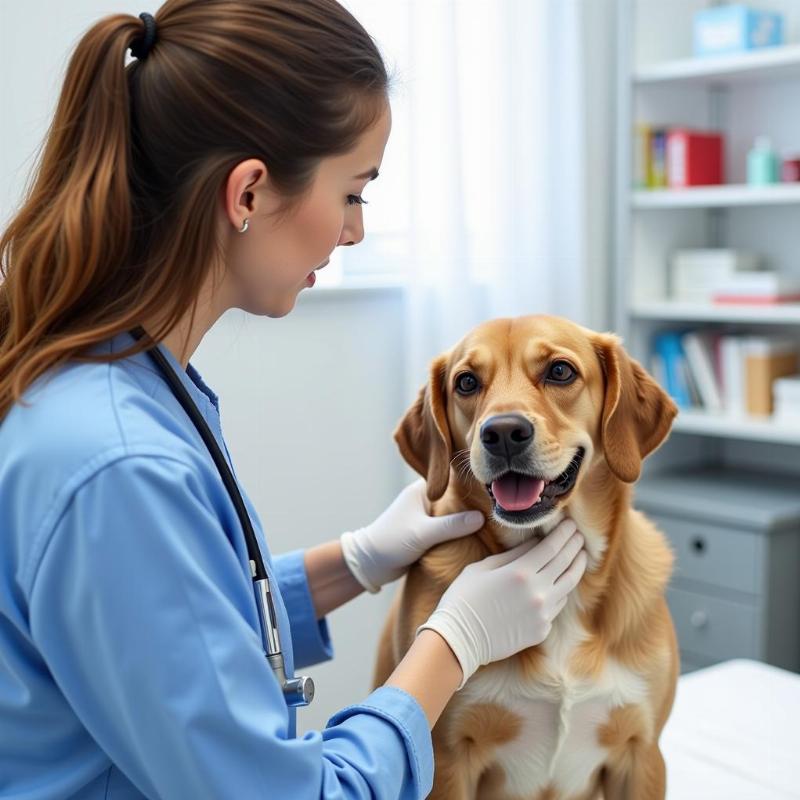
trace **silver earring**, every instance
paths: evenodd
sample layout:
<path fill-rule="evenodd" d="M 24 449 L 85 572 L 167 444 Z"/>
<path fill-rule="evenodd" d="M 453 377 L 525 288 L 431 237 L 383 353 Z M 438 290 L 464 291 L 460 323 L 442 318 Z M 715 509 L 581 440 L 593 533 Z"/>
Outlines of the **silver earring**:
<path fill-rule="evenodd" d="M 243 233 L 248 229 L 249 223 L 249 219 L 245 218 L 241 229 L 239 229 L 239 233 Z"/>

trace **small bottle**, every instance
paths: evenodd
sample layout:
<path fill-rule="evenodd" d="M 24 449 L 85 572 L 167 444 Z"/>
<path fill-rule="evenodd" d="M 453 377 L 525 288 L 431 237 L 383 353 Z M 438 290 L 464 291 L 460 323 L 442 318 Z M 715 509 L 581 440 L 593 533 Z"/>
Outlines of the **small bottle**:
<path fill-rule="evenodd" d="M 770 140 L 767 136 L 760 136 L 755 139 L 753 148 L 747 153 L 747 180 L 748 184 L 762 185 L 778 183 L 780 179 L 779 161 L 776 153 L 772 148 Z"/>

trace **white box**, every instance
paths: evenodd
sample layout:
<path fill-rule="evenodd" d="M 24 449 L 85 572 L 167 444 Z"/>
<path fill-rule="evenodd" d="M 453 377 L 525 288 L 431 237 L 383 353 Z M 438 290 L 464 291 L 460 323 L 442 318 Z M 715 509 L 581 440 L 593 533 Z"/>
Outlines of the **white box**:
<path fill-rule="evenodd" d="M 673 300 L 704 303 L 711 302 L 720 285 L 728 281 L 738 272 L 759 270 L 761 266 L 760 258 L 755 254 L 747 251 L 731 249 L 685 249 L 675 251 L 670 258 L 670 295 Z"/>
<path fill-rule="evenodd" d="M 789 403 L 776 401 L 773 414 L 773 420 L 779 423 L 794 424 L 800 426 L 800 401 Z"/>
<path fill-rule="evenodd" d="M 773 393 L 777 403 L 778 400 L 796 403 L 800 406 L 800 374 L 778 378 L 773 383 Z"/>
<path fill-rule="evenodd" d="M 744 298 L 749 297 L 756 299 L 762 297 L 797 296 L 800 292 L 800 277 L 786 274 L 771 270 L 748 270 L 735 272 L 719 284 L 715 293 L 716 297 Z"/>

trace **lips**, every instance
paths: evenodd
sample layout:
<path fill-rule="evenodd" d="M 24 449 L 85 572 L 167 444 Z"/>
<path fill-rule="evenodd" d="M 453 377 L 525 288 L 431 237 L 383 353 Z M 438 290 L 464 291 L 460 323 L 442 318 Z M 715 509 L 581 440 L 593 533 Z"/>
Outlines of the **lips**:
<path fill-rule="evenodd" d="M 514 471 L 509 471 L 499 476 L 486 485 L 487 490 L 495 505 L 495 510 L 498 515 L 512 520 L 525 521 L 542 515 L 553 509 L 558 499 L 568 493 L 575 485 L 585 452 L 583 448 L 578 449 L 566 469 L 554 479 L 549 480 L 541 476 Z"/>

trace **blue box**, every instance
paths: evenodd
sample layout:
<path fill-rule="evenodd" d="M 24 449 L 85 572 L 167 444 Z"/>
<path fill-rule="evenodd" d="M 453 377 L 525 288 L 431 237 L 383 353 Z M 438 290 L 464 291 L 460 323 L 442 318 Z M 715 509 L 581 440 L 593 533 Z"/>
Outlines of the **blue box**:
<path fill-rule="evenodd" d="M 783 44 L 783 18 L 781 14 L 753 9 L 743 4 L 735 4 L 704 9 L 695 13 L 693 26 L 694 54 L 698 56 L 719 55 L 753 50 Z"/>

